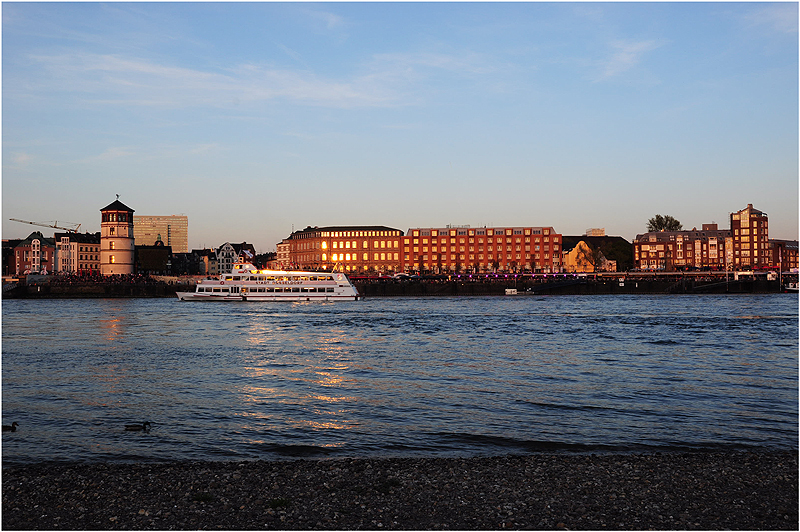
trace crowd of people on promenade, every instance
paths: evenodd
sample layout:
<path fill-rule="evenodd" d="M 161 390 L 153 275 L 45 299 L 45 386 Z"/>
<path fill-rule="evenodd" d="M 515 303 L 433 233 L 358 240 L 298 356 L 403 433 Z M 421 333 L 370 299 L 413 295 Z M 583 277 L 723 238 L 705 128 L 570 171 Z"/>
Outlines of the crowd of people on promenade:
<path fill-rule="evenodd" d="M 540 284 L 547 283 L 580 282 L 600 283 L 625 281 L 632 282 L 678 282 L 690 279 L 700 283 L 723 282 L 727 279 L 734 280 L 733 272 L 715 272 L 689 273 L 681 272 L 610 272 L 588 273 L 561 272 L 557 273 L 486 273 L 474 274 L 466 273 L 381 276 L 377 275 L 367 276 L 350 275 L 352 281 L 362 284 L 424 282 L 430 284 L 437 284 L 450 282 L 471 283 L 498 283 L 521 282 Z"/>
<path fill-rule="evenodd" d="M 157 284 L 156 280 L 146 274 L 124 274 L 102 275 L 98 272 L 83 272 L 79 273 L 66 273 L 54 275 L 50 280 L 50 284 L 59 285 L 77 285 L 100 284 L 121 284 L 134 285 Z"/>

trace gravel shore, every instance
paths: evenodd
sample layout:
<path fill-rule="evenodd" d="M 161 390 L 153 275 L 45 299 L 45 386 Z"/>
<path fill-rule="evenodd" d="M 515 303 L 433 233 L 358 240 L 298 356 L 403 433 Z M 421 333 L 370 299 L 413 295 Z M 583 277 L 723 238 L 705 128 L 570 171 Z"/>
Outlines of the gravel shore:
<path fill-rule="evenodd" d="M 468 458 L 412 458 L 307 460 L 285 461 L 43 465 L 3 468 L 2 525 L 4 530 L 61 529 L 123 530 L 219 529 L 232 530 L 289 529 L 295 530 L 322 529 L 346 530 L 419 529 L 561 529 L 565 530 L 694 529 L 798 530 L 798 452 L 704 452 L 676 453 L 584 455 L 533 455 Z"/>

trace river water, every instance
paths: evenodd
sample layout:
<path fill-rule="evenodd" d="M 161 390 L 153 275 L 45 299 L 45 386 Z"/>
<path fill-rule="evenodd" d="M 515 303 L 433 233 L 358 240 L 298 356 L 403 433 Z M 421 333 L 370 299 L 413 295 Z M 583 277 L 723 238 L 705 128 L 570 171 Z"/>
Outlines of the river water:
<path fill-rule="evenodd" d="M 170 299 L 12 300 L 2 301 L 2 424 L 19 423 L 18 432 L 2 434 L 3 465 L 57 461 L 228 460 L 353 456 L 465 456 L 528 452 L 628 452 L 697 449 L 796 449 L 798 445 L 798 298 L 794 294 L 719 296 L 523 296 L 472 298 L 374 298 L 356 302 L 318 303 L 197 303 Z M 148 433 L 125 432 L 125 423 L 152 421 Z"/>

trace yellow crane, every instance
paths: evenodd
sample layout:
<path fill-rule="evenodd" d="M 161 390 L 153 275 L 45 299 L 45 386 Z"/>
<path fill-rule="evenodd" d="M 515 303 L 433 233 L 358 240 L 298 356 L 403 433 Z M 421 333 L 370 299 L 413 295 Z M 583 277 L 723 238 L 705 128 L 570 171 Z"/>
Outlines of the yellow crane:
<path fill-rule="evenodd" d="M 51 223 L 47 222 L 36 222 L 23 220 L 14 218 L 10 218 L 11 221 L 15 221 L 28 224 L 64 230 L 68 232 L 77 233 L 81 227 L 80 223 L 76 224 L 68 222 L 61 222 L 72 226 L 73 227 L 65 227 L 59 226 L 57 221 Z"/>

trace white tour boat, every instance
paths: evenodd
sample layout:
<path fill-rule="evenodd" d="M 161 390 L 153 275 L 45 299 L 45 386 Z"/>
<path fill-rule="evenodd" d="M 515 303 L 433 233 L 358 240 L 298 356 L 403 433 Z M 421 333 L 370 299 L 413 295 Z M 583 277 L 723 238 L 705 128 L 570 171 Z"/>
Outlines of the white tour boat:
<path fill-rule="evenodd" d="M 232 272 L 220 275 L 218 280 L 199 280 L 195 292 L 177 292 L 178 299 L 182 301 L 314 301 L 355 300 L 361 299 L 358 291 L 345 274 L 340 272 L 326 272 L 259 270 L 249 263 L 235 263 Z"/>

